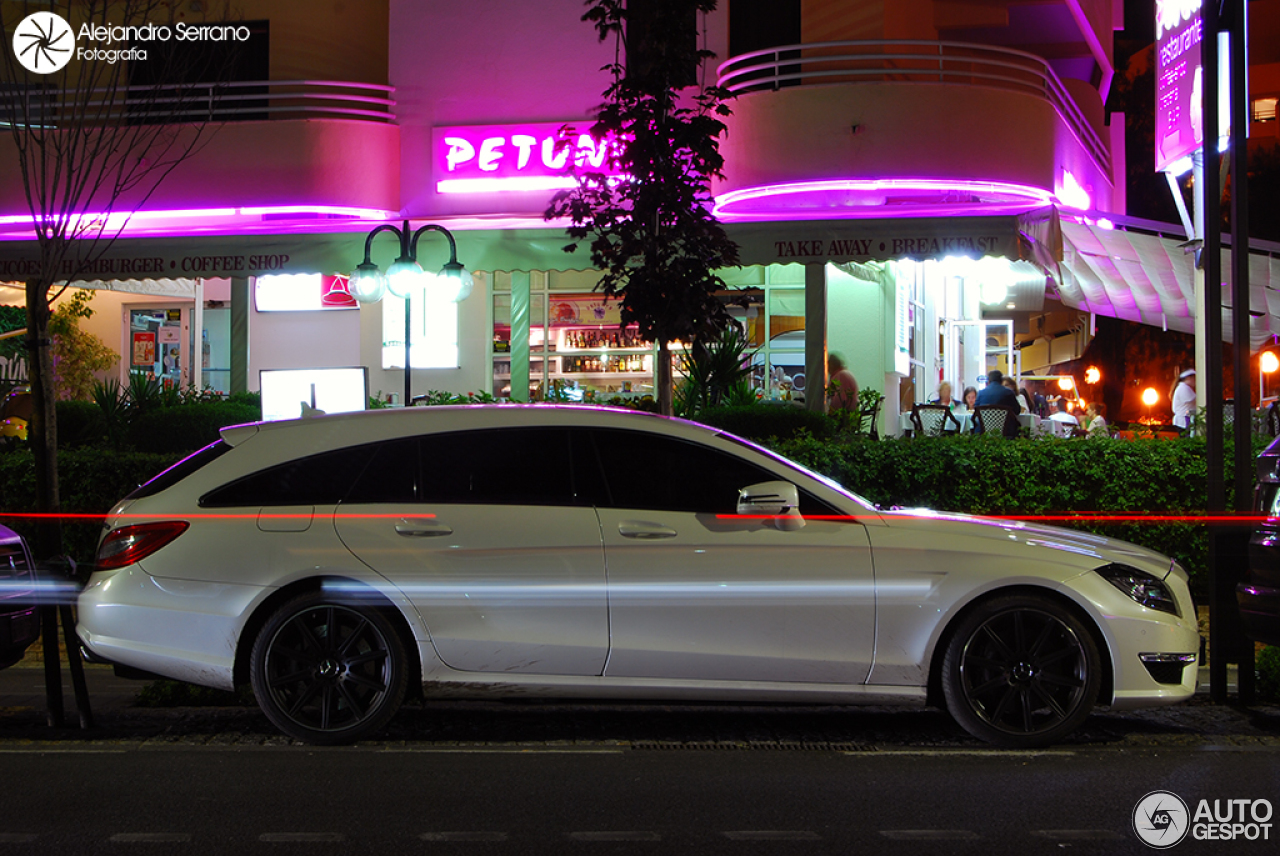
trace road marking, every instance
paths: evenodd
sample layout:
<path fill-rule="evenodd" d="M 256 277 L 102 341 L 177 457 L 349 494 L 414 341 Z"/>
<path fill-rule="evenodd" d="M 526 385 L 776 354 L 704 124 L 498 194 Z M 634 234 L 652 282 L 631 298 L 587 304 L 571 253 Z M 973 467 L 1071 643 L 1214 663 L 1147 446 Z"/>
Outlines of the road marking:
<path fill-rule="evenodd" d="M 91 754 L 125 754 L 130 750 L 119 749 L 76 748 L 62 749 L 32 747 L 23 749 L 0 749 L 0 754 L 66 754 L 70 755 Z"/>
<path fill-rule="evenodd" d="M 0 843 L 29 843 L 37 839 L 37 834 L 17 833 L 0 833 Z"/>
<path fill-rule="evenodd" d="M 786 841 L 821 840 L 821 836 L 812 831 L 794 830 L 746 830 L 742 831 L 727 831 L 723 833 L 726 838 L 737 841 L 757 840 L 768 841 Z"/>
<path fill-rule="evenodd" d="M 997 758 L 1016 757 L 1064 757 L 1075 756 L 1077 752 L 1070 750 L 1013 750 L 993 748 L 989 749 L 898 749 L 886 748 L 874 752 L 856 751 L 848 751 L 840 753 L 848 756 L 861 757 L 939 756 L 973 756 Z"/>
<path fill-rule="evenodd" d="M 385 748 L 377 750 L 379 754 L 505 754 L 528 755 L 563 754 L 624 754 L 630 750 L 621 748 L 535 748 L 524 746 L 514 746 L 510 747 L 486 747 L 466 748 L 462 747 L 394 748 Z"/>
<path fill-rule="evenodd" d="M 182 833 L 118 833 L 111 836 L 109 840 L 115 842 L 140 843 L 183 843 L 191 841 L 191 835 Z"/>
<path fill-rule="evenodd" d="M 1056 840 L 1121 840 L 1125 837 L 1110 830 L 1092 829 L 1065 829 L 1063 830 L 1038 830 L 1031 833 L 1036 836 Z"/>
<path fill-rule="evenodd" d="M 970 830 L 940 829 L 917 829 L 913 830 L 880 830 L 881 835 L 894 840 L 975 840 L 981 837 Z"/>
<path fill-rule="evenodd" d="M 575 840 L 600 842 L 607 841 L 661 841 L 661 835 L 651 831 L 584 831 L 569 833 L 569 837 Z"/>
<path fill-rule="evenodd" d="M 503 832 L 477 831 L 470 832 L 460 831 L 458 832 L 433 832 L 423 833 L 418 837 L 422 840 L 429 841 L 476 842 L 507 841 L 507 833 Z"/>
<path fill-rule="evenodd" d="M 267 833 L 259 836 L 259 841 L 266 842 L 339 842 L 345 841 L 345 835 L 338 833 Z"/>

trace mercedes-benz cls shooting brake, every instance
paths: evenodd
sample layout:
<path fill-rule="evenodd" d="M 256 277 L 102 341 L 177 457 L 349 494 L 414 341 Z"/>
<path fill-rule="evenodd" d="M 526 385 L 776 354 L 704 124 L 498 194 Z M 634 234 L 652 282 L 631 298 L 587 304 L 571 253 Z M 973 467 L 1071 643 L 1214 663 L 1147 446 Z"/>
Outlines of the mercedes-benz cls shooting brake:
<path fill-rule="evenodd" d="M 1186 574 L 1172 559 L 1124 542 L 1045 526 L 925 511 L 884 511 L 821 477 L 746 441 L 693 423 L 610 409 L 537 405 L 386 410 L 229 427 L 221 439 L 153 479 L 114 507 L 107 521 L 94 573 L 79 600 L 79 635 L 91 656 L 147 672 L 222 689 L 249 683 L 270 720 L 288 735 L 313 743 L 347 743 L 376 733 L 395 714 L 412 680 L 428 695 L 943 705 L 969 733 L 1004 746 L 1038 746 L 1063 738 L 1098 704 L 1122 708 L 1178 702 L 1194 693 L 1199 639 Z"/>

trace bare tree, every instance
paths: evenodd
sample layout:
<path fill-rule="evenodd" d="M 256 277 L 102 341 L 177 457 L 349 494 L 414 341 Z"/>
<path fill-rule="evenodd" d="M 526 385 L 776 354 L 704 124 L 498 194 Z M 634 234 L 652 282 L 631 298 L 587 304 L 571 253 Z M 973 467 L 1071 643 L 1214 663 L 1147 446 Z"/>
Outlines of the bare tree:
<path fill-rule="evenodd" d="M 38 511 L 52 515 L 61 510 L 57 474 L 56 415 L 50 333 L 51 304 L 70 283 L 90 271 L 125 228 L 133 211 L 143 207 L 162 181 L 205 142 L 212 129 L 210 105 L 220 90 L 218 69 L 231 67 L 225 60 L 209 69 L 208 51 L 185 50 L 173 37 L 180 27 L 194 25 L 176 3 L 163 0 L 46 0 L 42 2 L 5 2 L 0 7 L 6 45 L 0 47 L 0 125 L 8 126 L 18 163 L 0 161 L 0 169 L 20 169 L 39 254 L 26 280 L 28 366 L 34 407 L 28 435 L 34 458 Z M 59 530 L 40 526 L 36 547 L 42 557 L 61 552 Z M 205 83 L 192 84 L 193 74 L 204 77 Z M 206 68 L 193 68 L 192 62 L 205 62 Z"/>

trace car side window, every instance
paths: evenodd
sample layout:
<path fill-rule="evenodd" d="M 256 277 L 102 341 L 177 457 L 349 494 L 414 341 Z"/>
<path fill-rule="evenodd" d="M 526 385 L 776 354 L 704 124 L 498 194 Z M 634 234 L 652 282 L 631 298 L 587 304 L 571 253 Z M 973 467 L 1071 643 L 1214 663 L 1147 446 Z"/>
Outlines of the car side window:
<path fill-rule="evenodd" d="M 571 431 L 561 428 L 519 428 L 483 430 L 430 435 L 420 438 L 422 485 L 420 502 L 450 504 L 541 505 L 581 505 L 575 496 L 571 448 Z"/>
<path fill-rule="evenodd" d="M 386 442 L 380 445 L 373 457 L 344 499 L 344 503 L 410 503 L 420 501 L 421 487 L 419 450 L 421 445 L 417 437 Z"/>
<path fill-rule="evenodd" d="M 725 452 L 688 441 L 640 431 L 599 429 L 591 431 L 599 463 L 604 474 L 606 494 L 601 504 L 609 507 L 728 514 L 735 514 L 739 491 L 748 485 L 778 479 L 775 475 L 752 463 Z"/>
<path fill-rule="evenodd" d="M 299 505 L 327 505 L 340 503 L 376 452 L 378 444 L 366 444 L 299 458 L 235 480 L 204 495 L 199 501 L 200 507 L 237 507 Z"/>

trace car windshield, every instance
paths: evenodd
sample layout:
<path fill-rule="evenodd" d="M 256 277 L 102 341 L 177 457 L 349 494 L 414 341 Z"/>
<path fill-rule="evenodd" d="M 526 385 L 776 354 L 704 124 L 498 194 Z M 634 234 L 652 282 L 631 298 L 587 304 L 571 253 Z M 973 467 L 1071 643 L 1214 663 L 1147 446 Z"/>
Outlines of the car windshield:
<path fill-rule="evenodd" d="M 750 449 L 792 469 L 797 470 L 820 482 L 839 494 L 855 502 L 869 510 L 877 510 L 875 505 L 857 494 L 852 492 L 832 479 L 814 471 L 794 461 L 784 457 L 766 448 L 727 432 L 720 432 L 717 436 L 734 443 Z"/>

